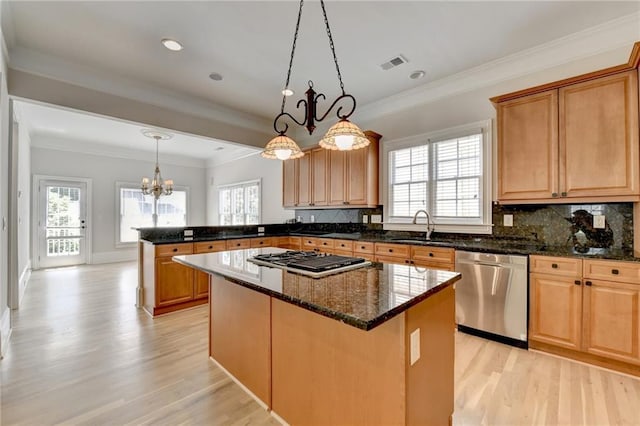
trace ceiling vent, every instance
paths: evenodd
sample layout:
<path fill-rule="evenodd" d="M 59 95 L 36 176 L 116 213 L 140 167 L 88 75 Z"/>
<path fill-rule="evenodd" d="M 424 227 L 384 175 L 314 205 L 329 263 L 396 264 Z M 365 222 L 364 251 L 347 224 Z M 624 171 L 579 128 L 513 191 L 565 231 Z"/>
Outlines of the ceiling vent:
<path fill-rule="evenodd" d="M 408 60 L 404 57 L 401 55 L 399 55 L 382 64 L 379 66 L 384 70 L 388 70 L 395 67 L 408 62 Z"/>

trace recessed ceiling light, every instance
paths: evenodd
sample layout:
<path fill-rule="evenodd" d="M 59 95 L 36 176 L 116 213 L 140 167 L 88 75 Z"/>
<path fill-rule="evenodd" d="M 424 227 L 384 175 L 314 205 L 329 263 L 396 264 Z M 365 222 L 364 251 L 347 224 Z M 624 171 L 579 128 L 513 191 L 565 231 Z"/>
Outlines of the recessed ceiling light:
<path fill-rule="evenodd" d="M 215 81 L 220 81 L 224 78 L 223 77 L 221 74 L 214 72 L 209 75 L 209 78 Z"/>
<path fill-rule="evenodd" d="M 295 93 L 294 92 L 293 90 L 289 88 L 286 88 L 281 91 L 281 93 L 285 96 L 291 96 Z"/>
<path fill-rule="evenodd" d="M 409 78 L 414 79 L 414 80 L 419 79 L 425 76 L 426 72 L 422 70 L 418 70 L 413 72 L 409 75 Z"/>
<path fill-rule="evenodd" d="M 220 147 L 216 147 L 215 150 L 215 151 L 219 151 L 224 150 L 224 147 L 218 146 Z"/>
<path fill-rule="evenodd" d="M 175 40 L 167 38 L 165 38 L 161 40 L 162 44 L 168 49 L 172 51 L 179 51 L 183 49 L 183 48 L 182 44 Z"/>

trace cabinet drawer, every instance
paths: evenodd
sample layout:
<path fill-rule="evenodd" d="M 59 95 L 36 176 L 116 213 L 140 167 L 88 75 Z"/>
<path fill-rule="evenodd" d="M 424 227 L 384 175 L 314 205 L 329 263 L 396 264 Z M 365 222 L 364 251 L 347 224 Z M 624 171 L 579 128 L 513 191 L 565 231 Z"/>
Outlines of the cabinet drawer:
<path fill-rule="evenodd" d="M 226 247 L 228 250 L 237 249 L 243 249 L 250 248 L 250 239 L 230 239 L 232 240 L 227 240 L 227 244 Z"/>
<path fill-rule="evenodd" d="M 306 237 L 302 237 L 302 242 L 301 249 L 304 250 L 312 250 L 315 248 L 319 247 L 320 243 L 319 242 L 320 238 Z"/>
<path fill-rule="evenodd" d="M 380 255 L 376 255 L 375 257 L 375 261 L 378 262 L 382 263 L 401 264 L 405 264 L 409 265 L 411 261 L 407 256 L 407 258 L 392 256 Z"/>
<path fill-rule="evenodd" d="M 351 257 L 353 256 L 353 252 L 348 250 L 344 250 L 334 249 L 332 252 L 333 254 L 341 256 Z"/>
<path fill-rule="evenodd" d="M 333 249 L 335 245 L 335 240 L 331 239 L 327 239 L 321 238 L 319 239 L 318 240 L 318 247 L 321 249 Z"/>
<path fill-rule="evenodd" d="M 362 242 L 358 241 L 353 243 L 353 249 L 354 253 L 359 254 L 373 254 L 374 252 L 374 243 L 370 242 Z M 360 256 L 358 257 L 362 257 L 364 256 Z"/>
<path fill-rule="evenodd" d="M 302 237 L 285 237 L 288 238 L 288 247 L 289 249 L 298 250 L 302 249 Z"/>
<path fill-rule="evenodd" d="M 423 246 L 411 246 L 411 259 L 417 262 L 420 262 L 453 264 L 455 257 L 455 250 L 451 248 L 447 248 Z"/>
<path fill-rule="evenodd" d="M 272 238 L 270 237 L 259 237 L 257 238 L 251 238 L 250 241 L 250 247 L 254 248 L 259 247 L 267 247 L 274 246 L 274 242 Z"/>
<path fill-rule="evenodd" d="M 583 271 L 583 275 L 585 279 L 600 279 L 610 281 L 640 284 L 640 264 L 635 262 L 614 261 L 600 260 L 584 260 Z"/>
<path fill-rule="evenodd" d="M 155 257 L 162 257 L 179 255 L 192 254 L 193 252 L 193 243 L 179 243 L 177 244 L 169 244 L 157 245 L 155 248 Z"/>
<path fill-rule="evenodd" d="M 354 241 L 346 240 L 334 240 L 334 247 L 336 251 L 353 251 L 354 247 Z"/>
<path fill-rule="evenodd" d="M 411 246 L 407 245 L 393 244 L 379 243 L 375 243 L 375 252 L 376 256 L 386 256 L 399 257 L 409 259 L 410 257 L 410 250 Z"/>
<path fill-rule="evenodd" d="M 544 256 L 530 256 L 530 272 L 549 274 L 565 276 L 578 277 L 582 276 L 582 260 L 580 259 Z"/>
<path fill-rule="evenodd" d="M 194 253 L 198 254 L 199 253 L 205 253 L 222 251 L 226 251 L 226 241 L 222 240 L 223 241 L 210 241 L 198 242 L 194 243 Z"/>

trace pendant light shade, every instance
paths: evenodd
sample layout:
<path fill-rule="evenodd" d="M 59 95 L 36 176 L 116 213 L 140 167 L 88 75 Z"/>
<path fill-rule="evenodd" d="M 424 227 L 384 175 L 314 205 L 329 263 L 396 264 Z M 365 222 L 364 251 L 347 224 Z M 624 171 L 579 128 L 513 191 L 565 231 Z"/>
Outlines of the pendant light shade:
<path fill-rule="evenodd" d="M 281 160 L 294 159 L 304 156 L 304 154 L 296 143 L 290 138 L 284 134 L 280 134 L 268 142 L 261 154 L 264 157 L 270 159 L 277 159 Z"/>
<path fill-rule="evenodd" d="M 324 137 L 320 140 L 319 145 L 325 149 L 346 151 L 347 150 L 353 150 L 363 148 L 370 144 L 369 140 L 358 126 L 352 123 L 348 119 L 344 118 L 330 128 Z"/>

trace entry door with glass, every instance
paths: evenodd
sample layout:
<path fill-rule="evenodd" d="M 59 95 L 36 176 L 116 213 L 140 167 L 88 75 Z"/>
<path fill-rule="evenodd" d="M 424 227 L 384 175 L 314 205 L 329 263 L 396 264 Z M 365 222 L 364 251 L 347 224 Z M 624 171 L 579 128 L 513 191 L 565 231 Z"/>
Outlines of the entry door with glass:
<path fill-rule="evenodd" d="M 83 182 L 73 182 L 49 180 L 41 180 L 39 186 L 39 213 L 38 228 L 39 244 L 38 263 L 40 268 L 75 265 L 86 263 L 86 240 L 87 184 Z"/>

